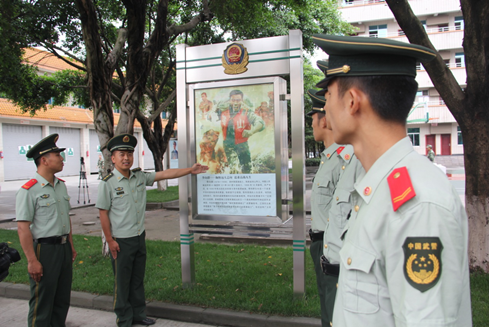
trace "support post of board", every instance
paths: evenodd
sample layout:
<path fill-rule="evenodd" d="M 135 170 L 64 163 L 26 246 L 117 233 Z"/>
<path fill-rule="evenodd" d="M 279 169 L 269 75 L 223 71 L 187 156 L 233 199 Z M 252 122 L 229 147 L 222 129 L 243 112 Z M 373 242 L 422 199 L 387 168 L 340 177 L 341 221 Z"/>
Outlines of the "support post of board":
<path fill-rule="evenodd" d="M 189 186 L 191 176 L 187 176 L 179 178 L 179 205 L 180 227 L 181 262 L 182 284 L 184 288 L 192 287 L 195 281 L 194 244 L 194 234 L 190 233 L 189 226 Z M 186 82 L 186 44 L 177 45 L 177 64 L 176 68 L 177 94 L 177 111 L 178 117 L 186 118 L 188 114 L 188 98 Z M 178 127 L 179 138 L 185 142 L 178 142 L 178 150 L 180 154 L 179 159 L 179 168 L 188 167 L 190 162 L 189 145 L 188 139 L 189 135 L 189 127 L 186 119 L 182 119 Z"/>
<path fill-rule="evenodd" d="M 305 295 L 305 261 L 306 239 L 306 227 L 304 195 L 305 191 L 305 173 L 304 150 L 304 101 L 303 78 L 302 37 L 302 32 L 299 30 L 290 30 L 289 35 L 290 61 L 290 83 L 291 105 L 292 159 L 293 215 L 293 287 L 294 297 L 301 298 Z"/>

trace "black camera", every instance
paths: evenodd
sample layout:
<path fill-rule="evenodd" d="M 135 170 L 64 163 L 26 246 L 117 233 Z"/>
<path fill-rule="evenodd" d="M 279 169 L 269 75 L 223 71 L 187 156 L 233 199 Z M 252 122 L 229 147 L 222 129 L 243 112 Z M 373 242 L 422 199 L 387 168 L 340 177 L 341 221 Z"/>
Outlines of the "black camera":
<path fill-rule="evenodd" d="M 0 243 L 0 282 L 4 280 L 8 275 L 8 271 L 11 263 L 18 262 L 21 258 L 19 252 L 15 249 L 9 247 L 7 243 Z"/>

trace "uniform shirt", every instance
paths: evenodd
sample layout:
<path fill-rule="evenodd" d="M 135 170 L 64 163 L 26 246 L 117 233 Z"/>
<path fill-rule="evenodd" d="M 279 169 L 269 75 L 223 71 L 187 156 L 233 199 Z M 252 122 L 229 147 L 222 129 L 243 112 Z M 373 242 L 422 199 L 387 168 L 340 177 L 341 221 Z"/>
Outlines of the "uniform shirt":
<path fill-rule="evenodd" d="M 468 225 L 466 213 L 458 195 L 444 174 L 430 162 L 413 150 L 410 140 L 406 137 L 397 143 L 381 156 L 357 184 L 352 194 L 354 209 L 345 230 L 344 244 L 340 252 L 340 268 L 339 285 L 333 319 L 333 326 L 394 326 L 398 327 L 451 326 L 463 327 L 472 326 L 471 315 L 468 261 Z M 389 187 L 388 180 L 400 181 L 409 175 L 413 190 L 408 189 L 408 183 L 399 189 Z M 394 205 L 402 205 L 394 212 Z M 417 194 L 409 200 L 412 191 Z M 427 264 L 428 268 L 417 268 Z M 408 171 L 402 171 L 404 166 Z"/>
<path fill-rule="evenodd" d="M 334 143 L 321 153 L 321 163 L 313 180 L 311 195 L 311 228 L 313 232 L 322 232 L 327 221 L 328 217 L 328 212 L 331 205 L 332 196 L 341 173 L 341 159 L 335 154 L 340 145 Z"/>
<path fill-rule="evenodd" d="M 323 253 L 330 263 L 335 264 L 339 264 L 339 253 L 343 242 L 340 238 L 347 222 L 347 219 L 352 208 L 351 193 L 354 189 L 354 184 L 365 172 L 360 162 L 353 152 L 353 147 L 350 145 L 346 145 L 339 155 L 342 161 L 342 173 L 335 190 L 332 198 L 332 202 L 325 228 Z"/>
<path fill-rule="evenodd" d="M 131 171 L 129 179 L 125 178 L 116 168 L 114 171 L 100 182 L 98 189 L 98 196 L 96 206 L 98 209 L 108 210 L 109 220 L 110 218 L 112 237 L 127 238 L 141 235 L 144 231 L 144 224 L 146 204 L 146 186 L 153 185 L 155 178 L 155 172 L 143 172 L 139 169 L 135 169 Z"/>
<path fill-rule="evenodd" d="M 36 183 L 29 188 L 25 185 L 16 193 L 16 217 L 17 221 L 27 221 L 31 222 L 30 227 L 31 232 L 34 239 L 70 234 L 70 223 L 69 212 L 71 208 L 70 203 L 70 198 L 68 195 L 65 183 L 54 176 L 54 187 L 44 178 L 36 172 L 35 177 Z"/>

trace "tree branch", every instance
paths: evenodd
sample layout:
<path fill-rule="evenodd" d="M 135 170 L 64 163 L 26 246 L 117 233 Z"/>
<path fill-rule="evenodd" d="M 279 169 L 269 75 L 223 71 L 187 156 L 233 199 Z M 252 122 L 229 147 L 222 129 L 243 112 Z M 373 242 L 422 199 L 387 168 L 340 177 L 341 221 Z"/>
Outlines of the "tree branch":
<path fill-rule="evenodd" d="M 50 50 L 49 52 L 66 63 L 81 71 L 86 71 L 86 67 L 80 66 L 68 60 L 64 57 L 59 54 L 56 50 L 58 50 L 62 52 L 67 56 L 80 63 L 85 64 L 83 60 L 81 60 L 75 56 L 64 50 L 63 49 L 51 44 L 45 43 L 43 43 L 43 45 L 46 49 Z"/>
<path fill-rule="evenodd" d="M 176 90 L 173 90 L 172 92 L 163 103 L 162 102 L 159 106 L 148 118 L 149 121 L 152 122 L 158 117 L 159 117 L 162 111 L 168 107 L 171 102 L 175 99 L 176 95 Z"/>
<path fill-rule="evenodd" d="M 128 31 L 124 28 L 120 28 L 118 31 L 118 36 L 115 44 L 113 49 L 108 55 L 106 61 L 106 63 L 110 69 L 110 70 L 114 70 L 118 60 L 121 54 L 127 38 Z"/>
<path fill-rule="evenodd" d="M 445 64 L 441 56 L 437 53 L 437 57 L 433 60 L 423 64 L 427 71 L 434 85 L 444 100 L 450 110 L 455 117 L 460 115 L 457 109 L 462 107 L 461 105 L 465 97 L 465 95 L 449 68 Z M 405 33 L 411 43 L 421 45 L 436 51 L 419 19 L 414 14 L 407 0 L 386 0 L 387 3 L 399 25 Z"/>
<path fill-rule="evenodd" d="M 178 35 L 186 32 L 191 30 L 201 22 L 208 21 L 212 20 L 213 16 L 208 5 L 208 0 L 203 0 L 203 11 L 198 14 L 191 19 L 188 23 L 180 25 L 176 25 L 174 24 L 167 29 L 168 35 Z"/>

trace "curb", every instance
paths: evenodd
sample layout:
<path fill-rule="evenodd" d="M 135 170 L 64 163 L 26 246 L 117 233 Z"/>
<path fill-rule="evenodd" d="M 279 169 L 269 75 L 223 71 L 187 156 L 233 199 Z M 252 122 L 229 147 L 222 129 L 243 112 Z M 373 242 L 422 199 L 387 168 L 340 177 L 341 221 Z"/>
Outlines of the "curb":
<path fill-rule="evenodd" d="M 221 326 L 244 327 L 294 327 L 298 326 L 305 327 L 321 327 L 321 320 L 316 318 L 300 317 L 287 317 L 268 315 L 263 315 L 245 312 L 211 308 L 206 308 L 168 303 L 155 301 L 148 301 L 146 311 L 148 316 L 170 320 Z M 113 311 L 113 297 L 108 295 L 97 295 L 84 292 L 71 291 L 71 306 L 107 311 Z M 30 300 L 30 290 L 28 285 L 0 282 L 0 297 Z"/>

